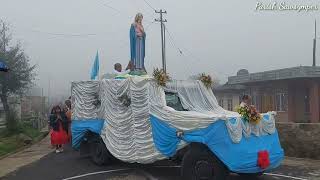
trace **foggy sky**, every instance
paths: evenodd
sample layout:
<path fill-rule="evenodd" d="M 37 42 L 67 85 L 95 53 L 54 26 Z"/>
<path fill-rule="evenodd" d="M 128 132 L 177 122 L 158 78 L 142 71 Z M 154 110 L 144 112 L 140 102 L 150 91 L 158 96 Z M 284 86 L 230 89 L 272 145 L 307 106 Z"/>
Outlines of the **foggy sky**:
<path fill-rule="evenodd" d="M 167 69 L 171 76 L 178 79 L 185 79 L 189 76 L 203 72 L 209 73 L 225 82 L 227 77 L 235 74 L 240 68 L 245 68 L 252 72 L 257 72 L 266 70 L 312 64 L 312 41 L 314 34 L 314 21 L 318 16 L 320 11 L 306 12 L 264 12 L 254 11 L 257 1 L 253 0 L 238 1 L 232 0 L 223 0 L 219 1 L 207 0 L 147 0 L 156 9 L 164 8 L 169 13 L 164 16 L 168 20 L 166 24 L 174 41 L 172 46 L 169 36 L 167 36 Z M 149 24 L 159 16 L 142 0 L 4 0 L 0 0 L 0 18 L 9 23 L 15 40 L 19 40 L 22 44 L 30 58 L 32 63 L 38 65 L 37 85 L 44 88 L 44 93 L 48 94 L 48 86 L 50 80 L 50 95 L 68 94 L 70 90 L 70 82 L 77 80 L 88 80 L 95 55 L 98 49 L 100 57 L 100 75 L 112 71 L 114 62 L 121 62 L 125 67 L 129 60 L 129 29 L 134 17 L 137 12 L 142 12 L 144 16 L 144 25 L 147 33 L 145 62 L 147 70 L 151 74 L 154 67 L 161 67 L 160 25 L 156 23 Z M 295 4 L 320 4 L 318 0 L 313 1 L 309 0 L 301 1 L 285 0 L 276 2 L 285 2 Z M 182 55 L 178 52 L 177 47 L 183 51 Z M 83 36 L 72 36 L 82 34 Z M 263 0 L 259 2 L 269 2 Z"/>

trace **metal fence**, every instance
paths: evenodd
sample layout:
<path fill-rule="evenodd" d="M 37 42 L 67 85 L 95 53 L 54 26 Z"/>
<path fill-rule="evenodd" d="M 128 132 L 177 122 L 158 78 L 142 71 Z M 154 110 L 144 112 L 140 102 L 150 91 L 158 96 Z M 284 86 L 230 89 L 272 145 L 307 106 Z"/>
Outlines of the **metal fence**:
<path fill-rule="evenodd" d="M 48 127 L 48 121 L 46 117 L 46 116 L 39 114 L 32 114 L 32 115 L 25 117 L 22 119 L 22 122 L 31 124 L 33 128 L 40 130 L 41 130 L 46 127 Z"/>

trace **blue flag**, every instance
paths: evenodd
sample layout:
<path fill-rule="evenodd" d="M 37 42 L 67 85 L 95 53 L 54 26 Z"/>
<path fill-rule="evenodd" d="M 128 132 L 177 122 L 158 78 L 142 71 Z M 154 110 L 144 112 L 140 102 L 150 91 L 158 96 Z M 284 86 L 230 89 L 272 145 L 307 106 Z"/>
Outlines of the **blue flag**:
<path fill-rule="evenodd" d="M 98 51 L 97 51 L 93 66 L 91 72 L 91 80 L 95 80 L 99 73 L 99 58 Z"/>

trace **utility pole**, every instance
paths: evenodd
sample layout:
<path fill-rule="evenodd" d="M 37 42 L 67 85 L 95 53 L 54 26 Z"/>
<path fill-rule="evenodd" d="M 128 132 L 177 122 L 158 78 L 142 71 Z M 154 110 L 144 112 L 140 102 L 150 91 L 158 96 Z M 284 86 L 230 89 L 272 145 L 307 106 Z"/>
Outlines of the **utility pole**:
<path fill-rule="evenodd" d="M 2 36 L 3 40 L 3 52 L 5 55 L 6 49 L 6 29 L 5 22 L 2 23 L 3 29 L 3 38 Z"/>
<path fill-rule="evenodd" d="M 163 14 L 166 14 L 167 12 L 162 10 L 161 8 L 160 11 L 156 11 L 155 9 L 155 13 L 159 13 L 160 15 L 160 19 L 155 19 L 156 22 L 160 22 L 161 28 L 161 35 L 162 51 L 162 63 L 164 72 L 166 72 L 166 62 L 165 45 L 165 31 L 164 22 L 168 22 L 167 21 L 166 19 L 163 19 Z"/>
<path fill-rule="evenodd" d="M 48 108 L 51 108 L 50 102 L 51 104 L 50 97 L 50 90 L 51 86 L 50 88 L 51 84 L 51 79 L 49 74 L 48 85 Z"/>
<path fill-rule="evenodd" d="M 164 66 L 163 64 L 164 68 L 164 72 L 166 73 L 167 72 L 166 69 L 166 28 L 164 23 L 163 25 L 163 44 L 164 58 Z"/>
<path fill-rule="evenodd" d="M 313 66 L 316 66 L 316 41 L 317 37 L 316 26 L 316 19 L 315 22 L 315 34 L 313 42 Z"/>

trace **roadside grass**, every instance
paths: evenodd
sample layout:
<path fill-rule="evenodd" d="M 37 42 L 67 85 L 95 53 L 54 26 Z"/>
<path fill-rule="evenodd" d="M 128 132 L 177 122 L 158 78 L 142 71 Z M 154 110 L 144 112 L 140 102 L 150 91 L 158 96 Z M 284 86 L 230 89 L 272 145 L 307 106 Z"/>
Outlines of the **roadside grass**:
<path fill-rule="evenodd" d="M 5 155 L 11 152 L 13 152 L 19 148 L 24 146 L 24 143 L 21 141 L 18 140 L 16 136 L 11 136 L 7 137 L 0 137 L 0 157 Z"/>
<path fill-rule="evenodd" d="M 14 131 L 9 131 L 5 129 L 0 130 L 0 158 L 5 155 L 9 153 L 11 153 L 23 147 L 28 145 L 27 143 L 26 145 L 20 135 L 22 134 L 30 138 L 32 143 L 36 142 L 40 140 L 44 137 L 45 133 L 41 132 L 37 129 L 33 128 L 31 124 L 29 123 L 20 123 Z"/>

